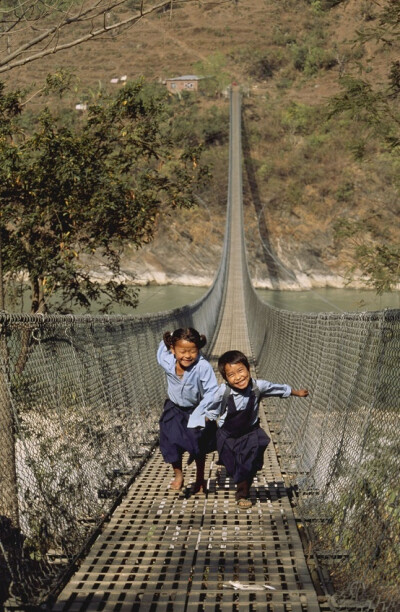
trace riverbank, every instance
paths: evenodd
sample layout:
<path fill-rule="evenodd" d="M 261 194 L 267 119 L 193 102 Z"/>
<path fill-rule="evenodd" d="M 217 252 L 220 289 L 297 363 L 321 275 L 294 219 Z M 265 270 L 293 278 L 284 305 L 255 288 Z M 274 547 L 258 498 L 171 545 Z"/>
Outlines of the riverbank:
<path fill-rule="evenodd" d="M 197 208 L 181 211 L 172 217 L 158 219 L 158 226 L 153 240 L 139 249 L 133 248 L 127 245 L 121 261 L 121 271 L 124 279 L 130 279 L 139 286 L 163 286 L 170 285 L 200 287 L 207 287 L 211 286 L 221 260 L 225 228 L 225 215 L 214 209 L 210 218 L 205 219 L 200 216 L 201 209 Z M 302 291 L 325 288 L 340 289 L 366 289 L 364 281 L 358 276 L 350 284 L 346 276 L 346 267 L 352 262 L 345 262 L 338 256 L 332 254 L 330 245 L 325 245 L 318 256 L 306 240 L 299 243 L 289 236 L 285 242 L 285 249 L 281 243 L 266 249 L 261 239 L 256 218 L 249 207 L 245 207 L 245 223 L 248 266 L 253 285 L 257 289 L 285 291 Z M 104 274 L 104 270 L 98 269 L 98 278 Z"/>

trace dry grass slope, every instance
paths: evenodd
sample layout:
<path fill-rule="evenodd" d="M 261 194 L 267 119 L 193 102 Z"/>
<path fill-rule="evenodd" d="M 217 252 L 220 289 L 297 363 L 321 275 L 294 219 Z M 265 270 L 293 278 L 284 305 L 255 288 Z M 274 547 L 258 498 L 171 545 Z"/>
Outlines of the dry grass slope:
<path fill-rule="evenodd" d="M 340 284 L 351 255 L 339 249 L 334 237 L 333 226 L 338 217 L 363 218 L 371 214 L 377 221 L 382 241 L 398 242 L 398 185 L 396 181 L 396 168 L 377 142 L 371 140 L 366 144 L 368 156 L 355 160 L 354 151 L 358 145 L 360 127 L 339 119 L 325 126 L 321 111 L 330 97 L 339 91 L 339 76 L 355 72 L 359 60 L 369 67 L 365 77 L 375 84 L 384 83 L 392 59 L 396 57 L 398 49 L 380 50 L 369 42 L 362 51 L 355 45 L 356 31 L 373 18 L 374 4 L 371 0 L 347 0 L 327 11 L 317 10 L 320 3 L 303 0 L 240 0 L 236 2 L 190 2 L 146 19 L 118 36 L 110 35 L 5 74 L 5 80 L 12 86 L 33 87 L 33 83 L 40 84 L 47 73 L 61 66 L 71 68 L 79 78 L 79 89 L 64 102 L 72 106 L 83 97 L 95 97 L 99 90 L 111 90 L 122 85 L 110 85 L 110 78 L 126 75 L 131 79 L 144 75 L 148 80 L 161 81 L 169 77 L 203 71 L 217 74 L 221 82 L 237 81 L 244 90 L 245 201 L 251 272 L 259 285 L 270 285 L 268 252 L 272 253 L 280 271 L 281 286 Z M 126 268 L 145 276 L 155 263 L 167 272 L 166 280 L 179 281 L 180 272 L 204 278 L 204 269 L 211 278 L 216 266 L 224 224 L 222 210 L 226 196 L 226 148 L 217 147 L 206 154 L 214 167 L 214 182 L 202 195 L 209 208 L 158 220 L 159 229 L 153 243 L 137 254 L 127 250 Z M 200 108 L 228 104 L 224 98 L 200 98 Z M 170 251 L 165 239 L 167 235 L 181 235 L 181 241 L 172 240 Z M 185 271 L 183 254 L 189 250 L 192 258 Z"/>

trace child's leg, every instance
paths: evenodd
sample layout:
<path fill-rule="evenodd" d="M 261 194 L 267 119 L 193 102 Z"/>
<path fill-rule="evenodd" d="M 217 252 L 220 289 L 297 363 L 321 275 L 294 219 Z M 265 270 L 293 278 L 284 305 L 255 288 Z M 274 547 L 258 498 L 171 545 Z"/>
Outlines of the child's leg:
<path fill-rule="evenodd" d="M 174 473 L 174 478 L 170 486 L 171 489 L 177 491 L 181 490 L 183 486 L 183 480 L 182 461 L 182 457 L 179 461 L 172 463 L 172 465 Z"/>
<path fill-rule="evenodd" d="M 244 480 L 238 483 L 237 482 L 237 487 L 235 496 L 236 502 L 240 499 L 247 499 L 249 495 L 249 484 L 248 480 Z"/>
<path fill-rule="evenodd" d="M 194 487 L 194 493 L 201 492 L 206 493 L 206 482 L 204 478 L 205 466 L 205 462 L 206 458 L 204 454 L 196 459 L 196 469 L 197 467 L 196 479 Z"/>
<path fill-rule="evenodd" d="M 239 508 L 246 509 L 250 508 L 252 506 L 252 502 L 249 498 L 249 491 L 251 483 L 251 479 L 247 479 L 237 483 L 237 488 L 235 496 Z"/>

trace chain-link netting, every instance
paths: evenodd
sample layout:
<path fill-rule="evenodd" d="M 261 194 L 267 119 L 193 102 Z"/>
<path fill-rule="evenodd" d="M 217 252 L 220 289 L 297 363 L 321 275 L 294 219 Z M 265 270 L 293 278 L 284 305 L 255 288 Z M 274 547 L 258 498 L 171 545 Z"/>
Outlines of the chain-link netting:
<path fill-rule="evenodd" d="M 216 327 L 224 289 L 226 247 L 219 272 L 211 290 L 195 304 L 152 316 L 137 317 L 39 316 L 0 314 L 0 449 L 2 469 L 0 476 L 0 561 L 1 579 L 0 602 L 4 600 L 37 604 L 45 600 L 99 527 L 151 452 L 158 439 L 158 421 L 165 395 L 164 377 L 156 361 L 157 347 L 165 331 L 188 325 L 197 328 L 211 340 Z"/>
<path fill-rule="evenodd" d="M 290 382 L 294 388 L 306 387 L 311 391 L 308 400 L 301 402 L 293 398 L 286 402 L 268 401 L 268 415 L 288 482 L 297 493 L 299 511 L 312 543 L 312 552 L 318 559 L 323 573 L 328 572 L 334 588 L 334 610 L 358 610 L 354 602 L 371 602 L 365 609 L 398 612 L 400 608 L 400 440 L 399 436 L 400 396 L 400 310 L 358 313 L 298 313 L 274 309 L 259 301 L 249 285 L 246 292 L 249 332 L 260 376 L 275 381 Z"/>
<path fill-rule="evenodd" d="M 359 313 L 296 313 L 273 308 L 260 300 L 252 286 L 248 271 L 243 226 L 241 236 L 242 265 L 248 332 L 259 376 L 272 381 L 290 383 L 293 388 L 308 387 L 311 396 L 305 401 L 292 398 L 287 401 L 267 400 L 268 415 L 274 440 L 289 487 L 293 488 L 298 509 L 311 543 L 310 554 L 317 558 L 324 587 L 335 592 L 330 601 L 334 610 L 368 610 L 399 612 L 400 608 L 400 399 L 400 309 Z"/>

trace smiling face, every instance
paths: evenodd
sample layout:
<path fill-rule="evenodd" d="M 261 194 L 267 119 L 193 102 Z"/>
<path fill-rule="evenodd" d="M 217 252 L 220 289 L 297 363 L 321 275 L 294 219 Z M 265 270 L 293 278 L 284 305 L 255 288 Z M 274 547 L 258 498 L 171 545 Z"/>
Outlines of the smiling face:
<path fill-rule="evenodd" d="M 199 350 L 195 343 L 182 339 L 177 341 L 173 347 L 171 347 L 171 351 L 174 355 L 176 359 L 177 365 L 177 372 L 179 373 L 180 370 L 185 370 L 193 364 L 197 359 L 199 354 Z"/>
<path fill-rule="evenodd" d="M 229 385 L 234 388 L 242 391 L 246 389 L 249 384 L 251 379 L 250 372 L 244 364 L 240 363 L 233 364 L 225 364 L 225 378 Z"/>

